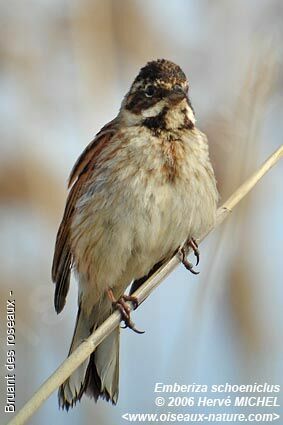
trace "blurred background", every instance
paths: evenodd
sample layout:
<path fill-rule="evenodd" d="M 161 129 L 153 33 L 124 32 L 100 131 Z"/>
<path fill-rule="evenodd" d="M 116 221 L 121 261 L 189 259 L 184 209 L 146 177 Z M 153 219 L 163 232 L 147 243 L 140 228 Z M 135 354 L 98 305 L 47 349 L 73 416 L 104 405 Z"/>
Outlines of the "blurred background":
<path fill-rule="evenodd" d="M 9 292 L 13 291 L 16 302 L 16 404 L 17 411 L 64 359 L 68 351 L 75 321 L 77 289 L 74 279 L 63 314 L 57 316 L 53 308 L 53 286 L 50 273 L 55 237 L 66 199 L 66 180 L 74 161 L 99 129 L 117 114 L 122 99 L 140 68 L 149 60 L 163 57 L 178 63 L 188 76 L 199 128 L 207 133 L 222 203 L 282 142 L 283 126 L 282 33 L 283 3 L 279 0 L 240 0 L 236 2 L 221 0 L 142 0 L 105 1 L 85 0 L 16 0 L 12 2 L 1 2 L 0 51 L 1 74 L 0 87 L 1 134 L 0 141 L 0 233 L 1 237 L 0 264 L 1 407 L 0 422 L 7 423 L 11 416 L 4 413 L 5 398 L 6 324 L 5 310 Z M 133 315 L 138 328 L 147 330 L 142 336 L 126 330 L 122 332 L 119 401 L 116 407 L 101 401 L 96 405 L 86 398 L 69 413 L 58 411 L 57 395 L 53 394 L 29 422 L 33 425 L 58 424 L 123 424 L 121 415 L 127 412 L 169 412 L 169 408 L 157 408 L 154 404 L 154 382 L 191 384 L 244 383 L 260 383 L 283 384 L 282 256 L 283 252 L 283 164 L 282 160 L 236 209 L 228 220 L 204 241 L 201 247 L 200 275 L 195 277 L 180 266 Z M 170 408 L 175 412 L 186 412 L 186 408 Z M 274 410 L 258 408 L 264 412 Z"/>

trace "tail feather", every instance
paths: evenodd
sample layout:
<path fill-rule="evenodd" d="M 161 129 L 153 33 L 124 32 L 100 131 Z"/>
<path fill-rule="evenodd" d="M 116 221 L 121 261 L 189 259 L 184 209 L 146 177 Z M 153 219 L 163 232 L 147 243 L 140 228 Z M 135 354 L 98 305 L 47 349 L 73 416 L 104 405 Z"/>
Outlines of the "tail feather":
<path fill-rule="evenodd" d="M 120 328 L 118 327 L 98 346 L 94 354 L 94 361 L 97 373 L 100 378 L 100 396 L 108 400 L 110 399 L 116 405 L 118 397 L 119 375 L 119 350 L 120 332 Z M 90 391 L 92 387 L 88 387 L 88 391 Z"/>
<path fill-rule="evenodd" d="M 81 398 L 84 393 L 96 401 L 101 397 L 107 401 L 111 400 L 113 404 L 116 404 L 118 397 L 119 371 L 119 345 L 120 333 L 119 328 L 116 328 L 95 350 L 87 360 L 81 365 L 75 371 L 59 388 L 58 395 L 59 406 L 63 409 L 67 410 L 75 405 Z M 84 341 L 99 324 L 94 322 L 87 316 L 79 306 L 74 333 L 69 353 L 69 355 Z"/>
<path fill-rule="evenodd" d="M 119 348 L 120 332 L 119 328 L 116 328 L 97 348 L 95 352 L 91 355 L 86 376 L 85 394 L 97 401 L 99 397 L 115 404 L 117 403 L 119 390 Z"/>
<path fill-rule="evenodd" d="M 59 406 L 67 410 L 74 405 L 77 401 L 81 399 L 84 391 L 84 383 L 89 360 L 90 359 L 86 359 L 74 372 L 60 387 L 58 392 L 58 396 Z M 79 305 L 74 333 L 69 351 L 69 355 L 91 334 L 88 317 L 86 317 Z"/>

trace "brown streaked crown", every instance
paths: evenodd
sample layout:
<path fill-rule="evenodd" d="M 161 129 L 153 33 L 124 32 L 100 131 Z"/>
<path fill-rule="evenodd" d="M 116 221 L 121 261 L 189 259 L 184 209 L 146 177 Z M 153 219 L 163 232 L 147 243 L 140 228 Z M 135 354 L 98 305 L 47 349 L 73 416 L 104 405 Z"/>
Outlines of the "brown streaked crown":
<path fill-rule="evenodd" d="M 187 81 L 186 76 L 180 67 L 172 62 L 164 59 L 158 59 L 160 60 L 152 61 L 148 62 L 140 71 L 134 82 L 134 84 L 141 81 L 145 83 L 145 84 L 150 83 L 154 83 L 158 81 L 172 85 L 177 84 L 186 84 Z"/>

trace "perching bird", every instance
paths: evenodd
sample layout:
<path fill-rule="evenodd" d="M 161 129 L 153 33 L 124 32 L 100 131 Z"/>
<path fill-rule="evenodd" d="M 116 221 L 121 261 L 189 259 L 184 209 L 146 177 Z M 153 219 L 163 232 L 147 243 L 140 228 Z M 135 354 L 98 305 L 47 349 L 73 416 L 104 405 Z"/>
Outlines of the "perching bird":
<path fill-rule="evenodd" d="M 212 226 L 215 220 L 218 195 L 213 169 L 210 161 L 206 136 L 195 127 L 195 114 L 188 96 L 188 81 L 180 67 L 169 61 L 163 59 L 150 62 L 141 69 L 124 99 L 117 117 L 103 128 L 86 148 L 73 167 L 69 181 L 70 190 L 61 224 L 58 231 L 52 269 L 52 278 L 56 285 L 54 302 L 57 313 L 64 309 L 72 268 L 78 280 L 78 312 L 70 353 L 108 317 L 116 306 L 120 309 L 123 318 L 128 326 L 133 327 L 123 296 L 129 284 L 134 281 L 135 286 L 167 259 L 171 257 L 188 240 L 198 256 L 196 239 Z M 59 388 L 59 405 L 69 410 L 85 393 L 96 400 L 101 397 L 116 404 L 118 397 L 119 365 L 119 328 L 116 328 L 95 350 L 93 354 Z M 187 267 L 192 268 L 183 255 L 182 260 Z"/>

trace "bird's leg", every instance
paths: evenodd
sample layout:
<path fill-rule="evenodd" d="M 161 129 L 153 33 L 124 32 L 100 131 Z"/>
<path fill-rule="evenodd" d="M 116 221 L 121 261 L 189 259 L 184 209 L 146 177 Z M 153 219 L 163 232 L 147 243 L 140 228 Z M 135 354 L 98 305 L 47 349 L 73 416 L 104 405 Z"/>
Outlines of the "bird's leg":
<path fill-rule="evenodd" d="M 186 255 L 185 249 L 184 247 L 180 247 L 178 251 L 178 255 L 182 263 L 186 268 L 188 270 L 192 273 L 196 275 L 200 273 L 196 271 L 193 268 L 193 264 L 192 264 L 187 260 Z"/>
<path fill-rule="evenodd" d="M 199 264 L 200 254 L 198 247 L 198 245 L 195 238 L 192 237 L 188 242 L 188 246 L 191 247 L 197 260 L 196 263 L 196 267 Z"/>
<path fill-rule="evenodd" d="M 129 295 L 125 295 L 121 296 L 117 301 L 114 295 L 112 289 L 108 289 L 107 294 L 114 307 L 118 308 L 121 314 L 122 320 L 123 320 L 125 324 L 125 328 L 128 327 L 134 331 L 135 332 L 141 334 L 145 332 L 143 331 L 139 331 L 135 326 L 130 317 L 131 310 L 127 304 L 127 301 L 131 301 L 134 305 L 134 308 L 137 308 L 138 304 L 138 301 L 136 297 Z"/>

